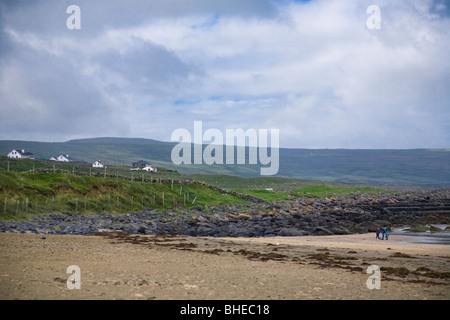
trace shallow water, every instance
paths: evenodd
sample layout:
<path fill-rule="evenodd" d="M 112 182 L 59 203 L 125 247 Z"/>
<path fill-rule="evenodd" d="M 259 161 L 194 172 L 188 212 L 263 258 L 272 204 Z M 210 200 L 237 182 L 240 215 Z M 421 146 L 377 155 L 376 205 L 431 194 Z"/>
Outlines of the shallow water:
<path fill-rule="evenodd" d="M 428 231 L 424 232 L 415 232 L 405 231 L 408 227 L 393 229 L 389 234 L 393 236 L 398 235 L 407 236 L 407 240 L 403 242 L 409 243 L 420 244 L 429 244 L 446 245 L 450 245 L 450 232 L 444 230 L 448 225 L 441 224 L 443 225 L 431 225 L 440 229 L 443 231 L 433 232 Z"/>

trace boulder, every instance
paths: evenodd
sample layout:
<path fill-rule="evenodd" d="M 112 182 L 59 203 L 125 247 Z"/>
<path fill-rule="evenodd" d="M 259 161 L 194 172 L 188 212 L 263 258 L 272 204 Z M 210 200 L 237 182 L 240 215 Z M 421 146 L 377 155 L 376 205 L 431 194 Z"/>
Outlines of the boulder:
<path fill-rule="evenodd" d="M 294 228 L 290 228 L 282 227 L 284 228 L 280 228 L 280 230 L 277 235 L 280 236 L 304 236 L 309 234 L 308 232 Z"/>
<path fill-rule="evenodd" d="M 145 226 L 140 226 L 137 231 L 139 234 L 146 234 L 146 230 Z"/>
<path fill-rule="evenodd" d="M 383 224 L 379 224 L 372 222 L 368 221 L 370 222 L 364 222 L 357 225 L 363 228 L 367 229 L 368 232 L 375 232 L 377 228 L 378 228 L 382 229 L 380 228 L 384 225 Z"/>
<path fill-rule="evenodd" d="M 244 227 L 233 227 L 228 230 L 229 237 L 246 237 L 253 236 L 253 234 L 251 231 Z"/>
<path fill-rule="evenodd" d="M 319 227 L 321 226 L 314 228 L 314 232 L 318 234 L 319 235 L 332 235 L 335 234 L 331 231 L 323 227 Z"/>
<path fill-rule="evenodd" d="M 355 225 L 355 224 L 350 226 L 346 229 L 352 233 L 366 233 L 368 232 L 366 227 L 363 227 L 359 225 Z"/>
<path fill-rule="evenodd" d="M 330 229 L 330 231 L 334 234 L 338 235 L 342 235 L 351 234 L 351 232 L 345 228 L 341 226 L 337 226 Z"/>

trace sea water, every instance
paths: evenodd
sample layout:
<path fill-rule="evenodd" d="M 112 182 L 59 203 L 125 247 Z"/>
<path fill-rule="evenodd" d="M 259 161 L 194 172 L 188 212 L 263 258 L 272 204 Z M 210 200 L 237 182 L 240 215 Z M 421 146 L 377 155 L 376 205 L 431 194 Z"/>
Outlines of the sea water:
<path fill-rule="evenodd" d="M 405 227 L 393 229 L 390 233 L 390 235 L 397 235 L 408 236 L 407 241 L 405 241 L 409 243 L 420 244 L 431 244 L 446 245 L 450 245 L 450 231 L 445 230 L 448 225 L 444 224 L 433 224 L 428 226 L 432 226 L 440 229 L 441 231 L 431 232 L 428 230 L 424 232 L 413 232 L 406 230 L 411 227 Z"/>

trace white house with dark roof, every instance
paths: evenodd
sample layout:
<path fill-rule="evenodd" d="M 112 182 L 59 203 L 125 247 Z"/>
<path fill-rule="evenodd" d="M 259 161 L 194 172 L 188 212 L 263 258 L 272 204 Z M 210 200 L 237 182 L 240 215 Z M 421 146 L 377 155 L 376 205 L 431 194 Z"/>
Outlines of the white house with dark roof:
<path fill-rule="evenodd" d="M 70 162 L 74 161 L 73 159 L 68 156 L 70 155 L 60 155 L 57 157 L 57 161 L 64 162 Z"/>
<path fill-rule="evenodd" d="M 98 160 L 96 161 L 92 164 L 92 167 L 97 168 L 103 168 L 107 166 L 100 160 Z"/>
<path fill-rule="evenodd" d="M 23 149 L 15 149 L 10 152 L 9 152 L 7 156 L 8 158 L 27 159 L 34 159 L 34 155 L 33 154 L 29 152 L 25 152 L 25 150 Z"/>

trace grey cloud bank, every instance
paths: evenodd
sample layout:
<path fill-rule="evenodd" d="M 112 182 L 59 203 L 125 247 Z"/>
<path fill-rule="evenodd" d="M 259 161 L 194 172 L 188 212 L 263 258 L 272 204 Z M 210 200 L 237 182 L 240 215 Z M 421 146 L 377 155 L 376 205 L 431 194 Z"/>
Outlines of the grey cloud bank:
<path fill-rule="evenodd" d="M 229 128 L 279 128 L 281 147 L 318 148 L 448 148 L 450 144 L 450 25 L 448 1 L 325 1 L 321 0 L 301 1 L 83 1 L 72 1 L 2 1 L 0 8 L 0 139 L 59 141 L 86 137 L 109 136 L 140 137 L 169 141 L 172 131 L 178 128 L 190 129 L 194 121 L 202 121 L 205 126 L 223 131 Z M 381 14 L 381 30 L 370 30 L 366 27 L 367 7 L 372 4 L 379 5 Z M 81 30 L 68 30 L 66 8 L 74 3 L 81 8 Z"/>

